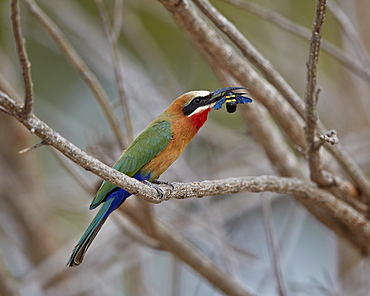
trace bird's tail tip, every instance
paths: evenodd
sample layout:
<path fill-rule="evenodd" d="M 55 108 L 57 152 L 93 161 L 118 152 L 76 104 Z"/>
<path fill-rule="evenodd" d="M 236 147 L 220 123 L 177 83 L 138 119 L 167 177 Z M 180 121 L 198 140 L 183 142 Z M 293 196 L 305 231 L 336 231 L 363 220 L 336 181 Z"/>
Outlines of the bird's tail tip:
<path fill-rule="evenodd" d="M 88 247 L 89 246 L 85 244 L 81 245 L 82 244 L 77 244 L 74 249 L 66 265 L 66 266 L 70 267 L 74 267 L 79 266 L 82 262 L 86 251 Z"/>

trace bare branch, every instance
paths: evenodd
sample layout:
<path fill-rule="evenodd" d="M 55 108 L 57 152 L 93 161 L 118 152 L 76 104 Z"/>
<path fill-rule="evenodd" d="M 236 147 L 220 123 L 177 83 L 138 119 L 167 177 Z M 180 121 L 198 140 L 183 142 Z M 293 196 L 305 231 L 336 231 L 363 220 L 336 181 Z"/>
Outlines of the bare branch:
<path fill-rule="evenodd" d="M 133 139 L 133 130 L 129 108 L 128 100 L 125 89 L 123 81 L 123 73 L 121 67 L 121 61 L 118 49 L 117 41 L 119 36 L 119 31 L 117 27 L 115 32 L 110 28 L 108 16 L 103 0 L 95 0 L 103 25 L 105 33 L 107 37 L 111 53 L 112 63 L 113 66 L 115 79 L 120 99 L 122 105 L 125 122 L 126 129 L 128 137 L 128 142 L 132 143 Z"/>
<path fill-rule="evenodd" d="M 28 59 L 28 57 L 25 45 L 25 40 L 23 36 L 20 21 L 19 3 L 18 0 L 11 0 L 11 16 L 12 30 L 14 37 L 17 49 L 17 53 L 22 72 L 23 79 L 25 92 L 25 97 L 23 109 L 24 116 L 28 116 L 31 113 L 33 104 L 33 85 L 30 68 L 31 64 Z"/>
<path fill-rule="evenodd" d="M 125 140 L 121 130 L 112 105 L 106 93 L 94 74 L 92 72 L 73 47 L 66 37 L 57 26 L 44 12 L 33 0 L 22 0 L 24 4 L 30 12 L 54 40 L 61 50 L 69 60 L 71 64 L 75 67 L 81 77 L 86 83 L 101 107 L 106 118 L 119 145 L 120 145 L 123 150 L 126 146 Z"/>
<path fill-rule="evenodd" d="M 311 32 L 306 28 L 288 19 L 274 11 L 265 8 L 255 3 L 247 1 L 233 0 L 225 0 L 226 2 L 241 8 L 247 10 L 252 13 L 273 24 L 285 31 L 293 34 L 305 40 L 310 40 L 311 36 Z M 368 69 L 364 69 L 362 65 L 349 56 L 346 52 L 341 49 L 327 40 L 323 39 L 322 42 L 322 50 L 328 53 L 340 63 L 342 64 L 354 73 L 360 77 L 370 82 L 370 72 Z"/>
<path fill-rule="evenodd" d="M 317 138 L 316 140 L 318 118 L 317 107 L 317 103 L 320 90 L 317 86 L 317 70 L 319 58 L 323 23 L 325 19 L 326 11 L 326 0 L 317 0 L 316 12 L 312 28 L 312 34 L 309 52 L 309 58 L 307 64 L 307 83 L 305 92 L 306 108 L 306 136 L 308 149 L 307 153 L 311 176 L 311 179 L 320 185 L 325 187 L 333 185 L 333 180 L 325 177 L 322 171 L 318 146 L 316 144 Z"/>

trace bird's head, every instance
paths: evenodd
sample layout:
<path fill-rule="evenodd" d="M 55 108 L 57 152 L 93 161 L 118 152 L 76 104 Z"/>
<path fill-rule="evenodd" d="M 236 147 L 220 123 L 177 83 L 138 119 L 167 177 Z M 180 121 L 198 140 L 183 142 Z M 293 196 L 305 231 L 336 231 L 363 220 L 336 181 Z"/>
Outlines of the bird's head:
<path fill-rule="evenodd" d="M 192 91 L 184 94 L 175 100 L 169 109 L 175 114 L 186 117 L 194 123 L 197 128 L 201 127 L 207 119 L 208 113 L 213 109 L 219 109 L 225 101 L 232 99 L 233 100 L 238 103 L 245 103 L 253 101 L 246 97 L 240 96 L 242 95 L 232 92 L 236 90 L 247 89 L 244 87 L 226 87 L 228 88 L 223 88 L 212 91 L 198 90 L 200 91 Z M 243 102 L 241 98 L 246 99 Z"/>

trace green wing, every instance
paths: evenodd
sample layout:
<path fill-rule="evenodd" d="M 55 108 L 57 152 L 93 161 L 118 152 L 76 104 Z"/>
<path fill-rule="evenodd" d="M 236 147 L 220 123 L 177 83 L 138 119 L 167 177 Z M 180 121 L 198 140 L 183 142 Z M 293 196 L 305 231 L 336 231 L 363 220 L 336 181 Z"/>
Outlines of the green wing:
<path fill-rule="evenodd" d="M 113 168 L 131 177 L 135 175 L 142 167 L 148 163 L 155 157 L 163 151 L 170 141 L 172 137 L 172 131 L 171 129 L 172 123 L 168 121 L 163 121 L 159 122 L 153 123 L 146 128 L 135 140 L 115 164 Z M 109 192 L 116 188 L 116 186 L 108 182 L 104 181 L 94 198 L 90 206 L 90 209 L 94 209 L 104 201 Z"/>

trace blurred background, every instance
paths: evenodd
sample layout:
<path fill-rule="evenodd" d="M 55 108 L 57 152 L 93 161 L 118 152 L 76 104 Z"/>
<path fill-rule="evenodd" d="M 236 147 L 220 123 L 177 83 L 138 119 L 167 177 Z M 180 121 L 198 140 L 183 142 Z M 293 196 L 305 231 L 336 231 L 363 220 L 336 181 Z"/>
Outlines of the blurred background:
<path fill-rule="evenodd" d="M 120 212 L 109 219 L 91 247 L 82 265 L 72 269 L 65 266 L 73 248 L 95 213 L 87 209 L 101 180 L 62 157 L 50 147 L 42 147 L 21 156 L 19 151 L 40 141 L 17 122 L 0 112 L 0 295 L 223 295 L 195 271 L 169 253 L 152 249 L 129 236 L 120 222 Z M 156 216 L 188 239 L 238 282 L 257 295 L 279 295 L 272 263 L 273 256 L 265 225 L 272 224 L 280 249 L 280 264 L 288 295 L 369 295 L 368 263 L 355 249 L 309 215 L 306 210 L 291 197 L 268 193 L 260 194 L 245 193 L 233 195 L 184 200 L 173 200 L 154 206 Z M 190 90 L 201 89 L 211 90 L 222 87 L 211 69 L 194 48 L 159 2 L 147 0 L 124 0 L 122 11 L 122 29 L 119 41 L 119 51 L 122 62 L 123 79 L 135 137 L 178 96 Z M 121 151 L 100 108 L 85 83 L 45 31 L 21 3 L 22 26 L 32 67 L 35 95 L 34 113 L 56 131 L 82 149 L 111 166 L 119 156 Z M 275 174 L 262 150 L 249 136 L 248 128 L 239 113 L 229 114 L 224 109 L 210 113 L 210 119 L 181 156 L 160 179 L 168 181 L 191 181 L 242 176 Z M 318 80 L 322 90 L 319 103 L 320 118 L 327 127 L 337 131 L 342 145 L 366 173 L 370 176 L 370 118 L 369 81 L 351 71 L 329 53 L 321 52 Z M 114 80 L 113 64 L 107 39 L 94 1 L 43 1 L 36 1 L 64 33 L 102 84 L 112 103 L 120 124 L 124 127 L 125 120 Z M 300 95 L 304 93 L 309 42 L 287 32 L 242 8 L 223 1 L 212 1 L 274 65 Z M 21 76 L 11 29 L 9 1 L 0 0 L 0 89 L 19 101 L 23 93 Z M 315 8 L 315 1 L 268 0 L 257 3 L 310 30 Z M 369 0 L 345 1 L 336 2 L 350 19 L 368 55 L 370 45 Z M 333 14 L 329 10 L 324 30 L 324 38 L 346 51 L 348 56 L 362 63 L 361 57 Z M 271 205 L 271 215 L 262 210 L 262 199 Z M 105 1 L 109 14 L 114 12 L 114 1 Z M 78 180 L 70 173 L 71 168 L 80 176 Z"/>

